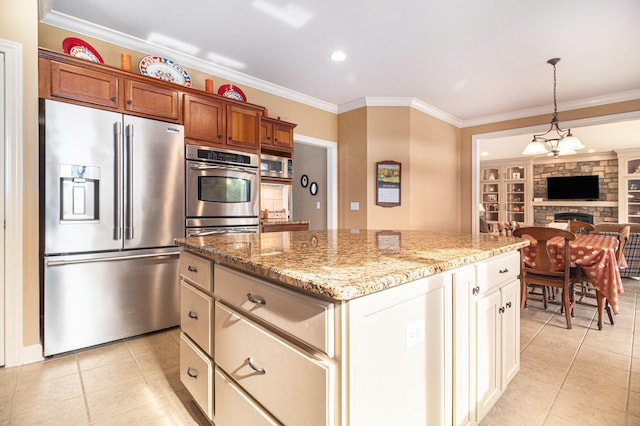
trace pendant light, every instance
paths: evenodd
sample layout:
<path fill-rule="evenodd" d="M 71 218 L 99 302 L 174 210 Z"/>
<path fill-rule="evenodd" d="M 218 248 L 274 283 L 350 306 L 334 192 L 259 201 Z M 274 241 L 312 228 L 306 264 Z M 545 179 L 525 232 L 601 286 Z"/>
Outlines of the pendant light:
<path fill-rule="evenodd" d="M 522 153 L 524 155 L 532 155 L 545 154 L 550 152 L 556 158 L 560 155 L 564 155 L 575 154 L 577 150 L 583 149 L 584 146 L 577 137 L 573 136 L 570 129 L 564 130 L 560 128 L 557 113 L 556 86 L 556 65 L 560 60 L 560 58 L 553 58 L 546 61 L 553 66 L 553 89 L 554 111 L 549 130 L 542 134 L 538 134 L 534 135 L 532 141 L 527 145 Z"/>

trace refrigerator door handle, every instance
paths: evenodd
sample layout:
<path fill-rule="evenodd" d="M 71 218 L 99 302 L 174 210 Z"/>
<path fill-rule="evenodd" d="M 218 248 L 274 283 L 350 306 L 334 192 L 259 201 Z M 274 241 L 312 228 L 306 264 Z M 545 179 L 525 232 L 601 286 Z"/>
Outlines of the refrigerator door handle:
<path fill-rule="evenodd" d="M 85 259 L 63 260 L 48 260 L 46 266 L 50 267 L 54 266 L 58 266 L 74 264 L 78 264 L 98 262 L 113 261 L 118 261 L 134 259 L 168 257 L 173 256 L 177 256 L 181 253 L 178 251 L 173 252 L 159 253 L 124 256 L 101 257 Z"/>
<path fill-rule="evenodd" d="M 125 192 L 126 200 L 125 223 L 125 239 L 134 239 L 133 219 L 133 160 L 133 149 L 134 125 L 129 123 L 126 127 L 126 158 L 125 162 L 126 174 L 126 187 Z"/>
<path fill-rule="evenodd" d="M 114 208 L 114 234 L 113 236 L 114 240 L 120 240 L 122 237 L 121 211 L 122 187 L 121 171 L 122 163 L 121 143 L 122 139 L 122 124 L 119 122 L 114 122 L 114 130 L 115 164 L 115 188 L 114 195 L 115 193 Z"/>

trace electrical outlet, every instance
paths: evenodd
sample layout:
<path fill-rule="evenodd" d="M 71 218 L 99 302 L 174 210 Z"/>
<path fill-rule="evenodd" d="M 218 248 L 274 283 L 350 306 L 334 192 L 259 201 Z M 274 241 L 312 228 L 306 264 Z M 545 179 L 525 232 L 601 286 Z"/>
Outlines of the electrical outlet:
<path fill-rule="evenodd" d="M 423 320 L 408 325 L 405 330 L 405 350 L 409 349 L 421 342 L 425 340 L 425 325 Z"/>
<path fill-rule="evenodd" d="M 359 210 L 359 202 L 351 202 L 350 204 L 350 208 L 352 211 L 356 211 Z"/>

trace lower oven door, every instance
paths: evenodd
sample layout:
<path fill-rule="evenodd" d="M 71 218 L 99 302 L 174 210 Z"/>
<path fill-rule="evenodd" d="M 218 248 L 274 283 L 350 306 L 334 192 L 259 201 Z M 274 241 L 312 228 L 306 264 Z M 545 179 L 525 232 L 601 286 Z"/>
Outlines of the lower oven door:
<path fill-rule="evenodd" d="M 258 217 L 259 211 L 259 187 L 258 170 L 194 161 L 187 161 L 186 197 L 187 205 L 187 218 L 227 218 Z"/>

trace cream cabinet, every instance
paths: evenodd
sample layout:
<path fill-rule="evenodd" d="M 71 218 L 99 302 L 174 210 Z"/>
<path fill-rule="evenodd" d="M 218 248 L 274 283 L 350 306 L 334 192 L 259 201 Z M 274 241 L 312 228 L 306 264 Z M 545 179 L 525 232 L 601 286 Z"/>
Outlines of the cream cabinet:
<path fill-rule="evenodd" d="M 618 199 L 619 201 L 619 215 L 618 222 L 623 223 L 636 223 L 640 224 L 640 149 L 630 149 L 626 150 L 617 150 L 618 155 L 619 193 Z"/>
<path fill-rule="evenodd" d="M 224 266 L 184 250 L 180 262 L 182 296 L 181 379 L 198 405 L 216 426 L 292 424 L 321 425 L 436 424 L 474 424 L 480 421 L 519 369 L 519 254 L 515 252 L 461 268 L 443 272 L 408 283 L 347 301 L 330 300 L 293 290 L 283 285 Z M 209 322 L 209 327 L 202 327 L 201 319 Z"/>
<path fill-rule="evenodd" d="M 477 264 L 475 268 L 465 268 L 455 272 L 454 309 L 456 313 L 456 325 L 454 331 L 454 338 L 457 344 L 454 359 L 455 378 L 454 391 L 457 404 L 454 411 L 454 425 L 474 424 L 479 423 L 504 392 L 508 384 L 519 371 L 520 359 L 520 339 L 519 335 L 520 319 L 519 305 L 520 283 L 518 278 L 520 266 L 519 254 L 515 252 Z"/>
<path fill-rule="evenodd" d="M 508 163 L 482 162 L 481 166 L 480 181 L 480 203 L 484 212 L 481 211 L 489 224 L 496 224 L 500 222 L 517 222 L 522 225 L 532 222 L 532 212 L 531 195 L 532 180 L 530 176 L 531 166 L 525 163 Z"/>

